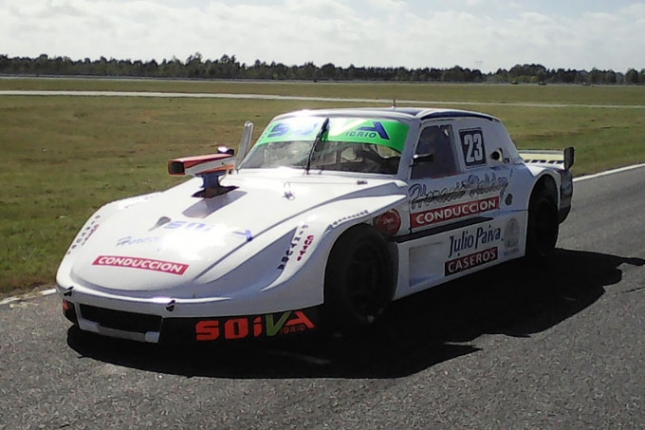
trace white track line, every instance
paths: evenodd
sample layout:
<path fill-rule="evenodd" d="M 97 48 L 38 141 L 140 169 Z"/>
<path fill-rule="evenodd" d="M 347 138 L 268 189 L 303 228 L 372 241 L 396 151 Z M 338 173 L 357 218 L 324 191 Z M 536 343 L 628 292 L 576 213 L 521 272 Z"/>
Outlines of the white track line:
<path fill-rule="evenodd" d="M 34 293 L 29 293 L 22 295 L 10 297 L 0 300 L 0 305 L 4 305 L 25 300 L 43 296 L 47 296 L 55 293 L 56 289 L 54 288 L 45 290 Z"/>
<path fill-rule="evenodd" d="M 578 182 L 601 177 L 613 174 L 632 170 L 645 167 L 645 164 L 640 164 L 636 165 L 633 165 L 615 169 L 591 175 L 578 177 L 579 178 L 574 178 L 574 182 Z"/>
<path fill-rule="evenodd" d="M 157 92 L 102 91 L 91 91 L 15 90 L 0 90 L 0 96 L 74 96 L 97 97 L 137 97 L 160 98 L 203 98 L 226 99 L 275 100 L 306 101 L 336 102 L 345 103 L 375 103 L 391 105 L 394 101 L 390 99 L 348 98 L 301 96 L 288 96 L 264 94 L 197 93 Z M 411 100 L 397 99 L 396 103 L 410 105 L 471 106 L 496 106 L 542 108 L 579 108 L 602 109 L 645 109 L 645 105 L 602 105 L 580 104 L 544 103 L 512 103 L 494 102 Z"/>

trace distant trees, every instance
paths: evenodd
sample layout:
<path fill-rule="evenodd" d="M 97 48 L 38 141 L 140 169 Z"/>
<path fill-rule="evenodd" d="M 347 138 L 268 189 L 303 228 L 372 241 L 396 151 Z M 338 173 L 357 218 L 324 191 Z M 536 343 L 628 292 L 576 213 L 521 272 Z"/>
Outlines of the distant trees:
<path fill-rule="evenodd" d="M 266 80 L 345 81 L 446 82 L 475 83 L 483 82 L 496 83 L 551 83 L 604 85 L 625 84 L 645 84 L 645 69 L 638 71 L 632 67 L 624 73 L 594 68 L 590 71 L 558 68 L 548 69 L 540 64 L 517 64 L 508 70 L 499 68 L 496 72 L 484 74 L 481 70 L 465 68 L 459 66 L 443 69 L 429 67 L 412 69 L 404 67 L 358 67 L 353 64 L 346 68 L 327 63 L 319 67 L 310 61 L 302 65 L 287 65 L 275 62 L 267 63 L 258 59 L 252 64 L 239 63 L 235 55 L 224 54 L 218 59 L 204 59 L 201 53 L 197 52 L 182 61 L 173 56 L 170 60 L 163 59 L 160 63 L 153 59 L 149 61 L 107 58 L 75 60 L 58 56 L 51 59 L 46 53 L 34 58 L 0 56 L 0 74 L 11 75 L 60 75 L 162 78 L 208 79 L 251 79 Z"/>
<path fill-rule="evenodd" d="M 631 68 L 626 72 L 625 77 L 625 83 L 632 84 L 638 84 L 641 82 L 639 74 L 635 69 Z"/>

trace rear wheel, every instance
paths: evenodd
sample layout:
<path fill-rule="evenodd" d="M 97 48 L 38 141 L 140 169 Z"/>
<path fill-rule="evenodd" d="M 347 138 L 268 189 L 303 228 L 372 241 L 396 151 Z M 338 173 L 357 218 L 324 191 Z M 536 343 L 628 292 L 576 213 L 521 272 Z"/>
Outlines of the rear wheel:
<path fill-rule="evenodd" d="M 384 239 L 373 227 L 362 224 L 351 228 L 340 237 L 333 247 L 327 265 L 325 275 L 325 312 L 327 325 L 333 329 L 347 332 L 366 327 L 374 323 L 382 315 L 392 298 L 393 290 L 393 276 L 392 267 Z"/>
<path fill-rule="evenodd" d="M 526 254 L 529 259 L 536 260 L 543 260 L 549 257 L 553 254 L 558 237 L 559 232 L 558 211 L 555 196 L 545 188 L 534 191 L 529 204 Z"/>

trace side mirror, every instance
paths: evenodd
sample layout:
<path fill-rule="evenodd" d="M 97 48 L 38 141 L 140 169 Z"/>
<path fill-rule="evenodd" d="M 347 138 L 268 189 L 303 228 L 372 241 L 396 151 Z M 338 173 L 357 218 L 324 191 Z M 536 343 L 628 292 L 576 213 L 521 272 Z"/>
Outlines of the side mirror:
<path fill-rule="evenodd" d="M 429 163 L 434 161 L 434 154 L 414 154 L 413 159 L 412 166 L 416 166 L 420 164 Z"/>

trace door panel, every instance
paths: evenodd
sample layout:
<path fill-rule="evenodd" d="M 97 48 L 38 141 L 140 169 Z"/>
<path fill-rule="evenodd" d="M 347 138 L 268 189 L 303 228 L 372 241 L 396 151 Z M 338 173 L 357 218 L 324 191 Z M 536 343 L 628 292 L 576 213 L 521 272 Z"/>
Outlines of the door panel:
<path fill-rule="evenodd" d="M 461 126 L 450 124 L 429 124 L 421 131 L 410 176 L 408 193 L 410 201 L 410 232 L 414 233 L 435 227 L 483 216 L 493 216 L 502 206 L 502 200 L 511 178 L 510 168 L 497 166 L 493 169 L 487 165 L 485 129 L 468 123 Z"/>

